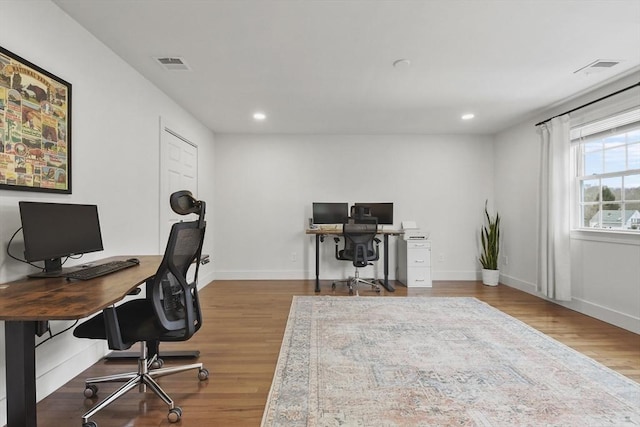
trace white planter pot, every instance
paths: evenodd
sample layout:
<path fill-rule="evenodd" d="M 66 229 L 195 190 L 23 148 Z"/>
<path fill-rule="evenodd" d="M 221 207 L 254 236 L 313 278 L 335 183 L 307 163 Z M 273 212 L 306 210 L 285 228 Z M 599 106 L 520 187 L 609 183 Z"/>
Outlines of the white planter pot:
<path fill-rule="evenodd" d="M 499 270 L 496 270 L 482 269 L 482 281 L 484 285 L 493 286 L 497 286 L 499 281 Z"/>

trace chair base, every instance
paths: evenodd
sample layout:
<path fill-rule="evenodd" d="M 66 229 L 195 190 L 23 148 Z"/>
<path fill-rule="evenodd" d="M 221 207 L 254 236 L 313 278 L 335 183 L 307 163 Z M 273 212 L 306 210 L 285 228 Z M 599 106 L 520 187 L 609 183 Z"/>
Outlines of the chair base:
<path fill-rule="evenodd" d="M 358 288 L 359 284 L 363 284 L 368 285 L 377 293 L 381 292 L 380 286 L 378 284 L 375 279 L 364 279 L 359 277 L 359 273 L 356 268 L 355 276 L 350 277 L 346 280 L 337 281 L 332 283 L 332 289 L 336 289 L 336 283 L 346 283 L 349 290 L 349 295 L 353 295 L 355 293 L 356 296 L 359 296 Z"/>
<path fill-rule="evenodd" d="M 141 343 L 141 353 L 138 359 L 138 371 L 106 376 L 90 378 L 85 381 L 85 397 L 90 398 L 96 396 L 98 389 L 97 384 L 115 382 L 126 382 L 122 386 L 97 404 L 82 416 L 83 427 L 88 426 L 97 426 L 96 422 L 90 422 L 88 419 L 134 388 L 139 387 L 139 392 L 145 392 L 147 386 L 169 406 L 169 412 L 167 418 L 172 423 L 180 420 L 183 411 L 173 403 L 174 402 L 155 380 L 155 378 L 194 369 L 198 369 L 198 380 L 203 381 L 208 379 L 209 373 L 202 363 L 197 363 L 172 367 L 151 369 L 152 366 L 162 365 L 162 361 L 155 354 L 151 359 L 147 359 L 147 351 L 145 343 Z"/>
<path fill-rule="evenodd" d="M 183 351 L 162 351 L 158 354 L 158 358 L 163 360 L 172 359 L 195 359 L 199 358 L 200 354 L 200 350 L 187 350 Z M 139 352 L 131 351 L 126 351 L 116 350 L 106 355 L 103 359 L 110 360 L 134 359 L 138 359 L 140 356 Z"/>

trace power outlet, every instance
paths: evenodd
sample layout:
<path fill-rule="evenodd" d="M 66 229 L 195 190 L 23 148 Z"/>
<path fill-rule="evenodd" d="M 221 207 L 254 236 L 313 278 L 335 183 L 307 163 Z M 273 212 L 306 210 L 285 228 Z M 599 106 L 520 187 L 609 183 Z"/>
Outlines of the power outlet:
<path fill-rule="evenodd" d="M 290 261 L 292 262 L 296 262 L 297 260 L 297 254 L 296 252 L 292 252 L 290 256 Z"/>
<path fill-rule="evenodd" d="M 439 253 L 438 256 L 438 262 L 443 263 L 445 261 L 445 257 L 444 253 Z"/>
<path fill-rule="evenodd" d="M 505 255 L 503 257 L 503 263 L 505 266 L 508 265 L 508 257 L 509 256 Z"/>

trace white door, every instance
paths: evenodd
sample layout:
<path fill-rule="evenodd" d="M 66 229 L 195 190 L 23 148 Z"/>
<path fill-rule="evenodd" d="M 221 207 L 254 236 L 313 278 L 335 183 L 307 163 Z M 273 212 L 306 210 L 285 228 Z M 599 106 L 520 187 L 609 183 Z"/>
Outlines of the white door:
<path fill-rule="evenodd" d="M 197 146 L 171 129 L 161 120 L 161 125 L 160 186 L 160 242 L 159 253 L 164 253 L 171 225 L 182 220 L 193 219 L 194 215 L 182 216 L 174 213 L 169 204 L 170 195 L 175 191 L 188 190 L 197 198 L 198 182 L 197 166 L 198 162 L 198 153 Z"/>

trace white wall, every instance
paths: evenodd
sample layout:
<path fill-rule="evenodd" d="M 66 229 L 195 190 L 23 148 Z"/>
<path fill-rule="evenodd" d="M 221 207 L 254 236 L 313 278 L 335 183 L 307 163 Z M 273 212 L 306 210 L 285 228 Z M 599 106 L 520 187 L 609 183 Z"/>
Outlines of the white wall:
<path fill-rule="evenodd" d="M 386 136 L 286 135 L 216 135 L 215 177 L 218 184 L 214 195 L 217 205 L 215 226 L 217 238 L 214 248 L 216 255 L 216 279 L 289 279 L 314 278 L 314 237 L 304 234 L 313 201 L 372 202 L 394 202 L 394 224 L 399 228 L 401 220 L 414 220 L 422 227 L 431 231 L 433 258 L 433 276 L 436 280 L 451 279 L 476 279 L 479 266 L 477 261 L 479 228 L 483 218 L 484 200 L 493 198 L 493 161 L 492 138 L 483 136 L 401 135 Z M 322 246 L 321 279 L 340 279 L 353 272 L 352 264 L 334 260 L 334 242 L 329 238 Z M 390 276 L 395 278 L 395 237 L 390 239 Z M 382 277 L 382 262 L 376 264 L 378 277 Z"/>
<path fill-rule="evenodd" d="M 544 112 L 528 121 L 515 125 L 495 136 L 495 184 L 496 204 L 503 219 L 503 249 L 501 259 L 501 282 L 540 296 L 536 289 L 538 255 L 536 231 L 538 219 L 538 187 L 540 152 L 540 140 L 534 125 L 538 122 L 636 83 L 639 79 L 640 74 L 634 74 Z M 561 304 L 573 309 L 640 334 L 640 235 L 614 235 L 595 232 L 575 232 L 571 233 L 571 249 L 572 301 Z M 508 264 L 504 265 L 504 256 L 508 256 Z"/>
<path fill-rule="evenodd" d="M 168 119 L 177 132 L 199 145 L 199 198 L 209 202 L 209 220 L 213 219 L 213 134 L 49 1 L 1 0 L 0 15 L 4 18 L 0 27 L 0 43 L 4 47 L 73 84 L 72 115 L 72 161 L 73 195 L 66 195 L 0 190 L 0 242 L 3 248 L 0 252 L 0 283 L 22 277 L 33 269 L 8 258 L 4 250 L 12 234 L 20 225 L 17 203 L 21 200 L 31 200 L 97 204 L 99 208 L 105 251 L 85 256 L 84 260 L 123 254 L 157 254 L 159 244 L 159 153 L 160 117 Z M 87 340 L 77 340 L 68 332 L 37 349 L 37 391 L 39 400 L 103 356 L 104 345 Z M 0 327 L 0 426 L 6 422 L 4 327 Z M 213 266 L 212 262 L 201 269 L 202 284 L 212 278 Z M 213 253 L 213 230 L 210 226 L 205 244 L 205 252 Z M 52 322 L 53 329 L 60 330 L 71 322 Z M 21 255 L 22 244 L 20 235 L 13 251 Z M 9 17 L 28 17 L 28 24 L 23 20 Z"/>
<path fill-rule="evenodd" d="M 159 217 L 159 117 L 169 120 L 176 131 L 199 145 L 199 197 L 207 201 L 209 226 L 205 248 L 214 260 L 200 271 L 204 282 L 213 277 L 214 264 L 217 278 L 252 278 L 269 279 L 313 278 L 313 238 L 303 234 L 313 201 L 394 201 L 396 224 L 408 219 L 431 231 L 433 254 L 433 277 L 437 280 L 477 279 L 478 234 L 485 199 L 496 205 L 504 219 L 504 252 L 510 262 L 502 266 L 504 283 L 535 293 L 537 253 L 535 232 L 537 213 L 538 140 L 533 123 L 568 108 L 564 105 L 498 134 L 495 141 L 489 136 L 396 135 L 392 136 L 224 135 L 214 138 L 212 133 L 148 82 L 49 1 L 0 0 L 0 16 L 29 16 L 28 31 L 21 20 L 4 19 L 0 28 L 2 46 L 73 83 L 73 195 L 0 191 L 0 241 L 4 246 L 19 225 L 18 200 L 36 200 L 95 203 L 99 204 L 106 251 L 92 256 L 96 257 L 127 253 L 157 253 Z M 640 308 L 640 251 L 636 236 L 623 242 L 575 236 L 572 248 L 574 301 L 569 306 L 619 324 L 631 324 L 637 331 Z M 100 358 L 105 348 L 64 334 L 37 350 L 38 395 L 40 399 Z M 322 245 L 322 279 L 342 278 L 353 269 L 333 259 L 333 242 Z M 0 283 L 21 277 L 31 270 L 9 259 L 0 250 Z M 5 407 L 4 335 L 0 328 L 0 425 L 6 422 Z M 598 265 L 614 265 L 618 274 L 608 277 Z M 392 237 L 391 276 L 395 277 L 395 250 Z M 70 322 L 53 322 L 54 328 L 61 329 Z M 600 92 L 605 94 L 614 89 L 604 88 Z"/>

